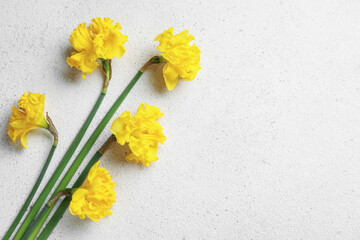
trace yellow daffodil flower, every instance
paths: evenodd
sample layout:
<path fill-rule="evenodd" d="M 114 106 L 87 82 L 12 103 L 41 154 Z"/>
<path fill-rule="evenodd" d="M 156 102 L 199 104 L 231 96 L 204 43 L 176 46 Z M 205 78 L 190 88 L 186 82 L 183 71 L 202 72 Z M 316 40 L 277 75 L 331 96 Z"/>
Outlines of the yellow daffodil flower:
<path fill-rule="evenodd" d="M 136 115 L 133 117 L 130 112 L 127 111 L 123 113 L 116 119 L 112 123 L 110 129 L 112 133 L 116 136 L 117 141 L 121 146 L 128 142 L 131 152 L 126 158 L 127 161 L 135 160 L 138 164 L 139 160 L 144 166 L 149 166 L 151 162 L 159 160 L 156 155 L 158 147 L 158 143 L 164 144 L 166 138 L 162 132 L 163 128 L 161 126 L 156 120 L 162 116 L 163 116 L 159 108 L 145 104 L 141 104 L 138 108 Z"/>
<path fill-rule="evenodd" d="M 49 125 L 45 119 L 44 112 L 45 96 L 42 94 L 29 92 L 27 95 L 25 92 L 18 102 L 18 108 L 15 106 L 12 107 L 12 114 L 11 114 L 8 126 L 8 134 L 14 143 L 17 139 L 21 139 L 21 142 L 24 147 L 27 148 L 27 133 L 34 129 L 41 128 L 48 129 Z"/>
<path fill-rule="evenodd" d="M 120 33 L 121 27 L 120 23 L 113 24 L 113 20 L 106 18 L 102 19 L 98 17 L 93 19 L 89 27 L 88 28 L 86 23 L 80 24 L 72 33 L 69 40 L 76 52 L 72 52 L 71 57 L 67 57 L 67 62 L 71 67 L 75 67 L 83 72 L 82 77 L 84 80 L 87 73 L 92 73 L 98 66 L 97 59 L 111 59 L 115 57 L 120 58 L 125 52 L 124 44 L 127 40 L 127 36 Z"/>
<path fill-rule="evenodd" d="M 189 81 L 194 79 L 201 68 L 200 65 L 200 51 L 198 47 L 194 44 L 190 46 L 190 42 L 195 39 L 194 36 L 190 35 L 188 29 L 178 34 L 173 35 L 173 28 L 170 28 L 162 33 L 156 36 L 155 41 L 159 41 L 158 50 L 162 52 L 161 55 L 167 62 L 163 69 L 163 74 L 165 81 L 167 87 L 170 91 L 174 89 L 177 83 L 179 78 Z"/>
<path fill-rule="evenodd" d="M 76 190 L 72 196 L 72 199 L 70 203 L 69 209 L 72 215 L 77 216 L 81 219 L 83 219 L 86 217 L 94 221 L 98 222 L 100 217 L 102 218 L 112 214 L 111 207 L 116 202 L 114 189 L 116 185 L 112 180 L 112 177 L 109 173 L 105 168 L 99 167 L 101 161 L 99 161 L 92 166 L 86 179 L 84 184 Z"/>

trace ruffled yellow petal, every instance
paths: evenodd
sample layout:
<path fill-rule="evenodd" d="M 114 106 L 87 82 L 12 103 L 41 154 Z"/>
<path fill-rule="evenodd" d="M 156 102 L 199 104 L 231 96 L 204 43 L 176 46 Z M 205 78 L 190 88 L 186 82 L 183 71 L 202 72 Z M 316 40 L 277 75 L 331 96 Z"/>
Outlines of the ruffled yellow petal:
<path fill-rule="evenodd" d="M 18 102 L 18 105 L 20 109 L 24 109 L 26 112 L 26 118 L 34 120 L 34 121 L 44 119 L 40 117 L 43 116 L 45 100 L 45 96 L 42 94 L 29 92 L 27 95 L 25 92 Z"/>
<path fill-rule="evenodd" d="M 127 156 L 126 159 L 127 161 L 131 161 L 135 160 L 137 163 L 140 162 L 145 166 L 149 166 L 151 162 L 157 161 L 158 159 L 157 155 L 156 155 L 158 147 L 158 143 L 155 139 L 150 140 L 144 139 L 140 139 L 133 137 L 132 136 L 130 143 L 129 142 L 129 147 L 132 151 L 132 153 Z M 157 137 L 160 141 L 164 141 L 163 137 L 159 135 Z"/>
<path fill-rule="evenodd" d="M 146 119 L 153 120 L 154 121 L 163 116 L 164 115 L 160 110 L 160 109 L 154 106 L 143 103 L 144 104 L 140 104 L 137 110 L 137 112 L 135 118 Z"/>
<path fill-rule="evenodd" d="M 83 202 L 85 202 L 85 195 L 88 191 L 86 189 L 78 188 L 72 196 L 72 198 L 69 209 L 71 214 L 73 215 L 77 215 L 80 219 L 84 219 L 86 215 L 85 215 L 84 211 L 82 211 Z"/>
<path fill-rule="evenodd" d="M 173 35 L 173 28 L 169 28 L 155 38 L 155 41 L 159 41 L 158 49 L 162 52 L 162 56 L 169 63 L 165 65 L 163 72 L 167 88 L 171 90 L 175 87 L 178 79 L 181 78 L 188 81 L 193 80 L 196 76 L 199 70 L 201 69 L 200 64 L 200 49 L 194 44 L 190 46 L 190 41 L 194 40 L 194 36 L 189 35 L 188 29 L 178 34 Z"/>
<path fill-rule="evenodd" d="M 168 90 L 170 91 L 174 89 L 178 82 L 179 76 L 179 74 L 176 68 L 170 63 L 166 63 L 163 69 L 163 74 L 166 85 Z"/>
<path fill-rule="evenodd" d="M 182 45 L 188 45 L 189 43 L 190 42 L 194 40 L 195 38 L 194 36 L 190 35 L 188 30 L 185 30 L 180 33 L 175 35 L 174 36 L 173 43 L 172 41 L 173 46 Z"/>
<path fill-rule="evenodd" d="M 120 145 L 122 145 L 126 144 L 124 143 L 129 141 L 131 133 L 132 130 L 130 125 L 128 124 L 129 122 L 133 117 L 129 111 L 125 111 L 127 112 L 123 112 L 120 117 L 119 117 L 112 122 L 110 129 L 112 133 L 116 136 L 117 136 L 117 140 Z"/>
<path fill-rule="evenodd" d="M 79 52 L 84 51 L 91 51 L 93 47 L 91 32 L 89 30 L 86 25 L 86 23 L 81 23 L 83 24 L 79 24 L 77 28 L 74 29 L 69 39 L 70 42 L 75 50 Z"/>
<path fill-rule="evenodd" d="M 21 136 L 20 140 L 21 138 L 21 144 L 26 148 L 28 148 L 27 143 L 27 137 L 26 133 L 22 135 Z"/>
<path fill-rule="evenodd" d="M 120 31 L 122 29 L 120 23 L 113 24 L 113 20 L 107 18 L 101 19 L 100 17 L 92 19 L 92 23 L 89 27 L 90 31 L 94 34 L 94 43 L 96 47 L 96 51 L 98 58 L 111 59 L 115 57 L 120 58 L 125 52 L 124 44 L 127 40 L 127 36 L 122 34 Z"/>
<path fill-rule="evenodd" d="M 12 107 L 12 114 L 11 114 L 8 126 L 8 134 L 14 143 L 17 139 L 20 139 L 23 146 L 27 149 L 26 139 L 27 141 L 27 133 L 33 129 L 42 128 L 48 129 L 48 124 L 45 119 L 44 112 L 45 97 L 43 94 L 33 93 L 29 92 L 29 94 L 24 93 L 18 102 L 19 109 L 15 106 Z"/>
<path fill-rule="evenodd" d="M 111 130 L 116 137 L 119 144 L 123 145 L 128 142 L 131 152 L 126 158 L 127 161 L 132 161 L 141 162 L 144 166 L 149 166 L 151 162 L 159 160 L 156 155 L 159 143 L 163 144 L 166 139 L 162 131 L 163 129 L 159 123 L 155 121 L 163 115 L 159 108 L 145 104 L 141 104 L 138 108 L 136 115 L 133 118 L 130 112 L 125 112 L 118 118 L 114 120 L 111 126 Z"/>
<path fill-rule="evenodd" d="M 82 23 L 75 29 L 73 31 L 69 39 L 70 42 L 74 48 L 78 52 L 72 52 L 70 57 L 66 59 L 68 63 L 71 67 L 75 67 L 83 72 L 82 77 L 84 80 L 87 73 L 92 73 L 96 69 L 99 64 L 96 62 L 97 58 L 93 42 L 93 38 L 92 34 L 88 28 L 87 29 L 86 23 Z"/>
<path fill-rule="evenodd" d="M 71 67 L 75 67 L 80 70 L 82 71 L 82 78 L 84 79 L 86 78 L 86 74 L 91 73 L 96 69 L 99 65 L 96 60 L 97 60 L 97 56 L 94 54 L 90 52 L 86 51 L 81 51 L 83 52 L 72 52 L 72 56 L 67 58 L 67 62 Z"/>
<path fill-rule="evenodd" d="M 163 33 L 159 34 L 155 37 L 154 41 L 158 41 L 159 43 L 158 47 L 157 47 L 159 51 L 163 52 L 168 50 L 170 46 L 168 45 L 170 44 L 172 39 L 173 39 L 173 29 L 172 27 L 164 31 Z"/>
<path fill-rule="evenodd" d="M 91 168 L 87 177 L 84 184 L 76 190 L 72 196 L 72 199 L 70 203 L 69 209 L 72 215 L 75 215 L 82 219 L 86 217 L 98 223 L 99 219 L 112 214 L 112 212 L 110 209 L 116 201 L 114 189 L 116 185 L 112 180 L 112 177 L 106 169 L 99 167 L 101 161 L 99 161 Z"/>

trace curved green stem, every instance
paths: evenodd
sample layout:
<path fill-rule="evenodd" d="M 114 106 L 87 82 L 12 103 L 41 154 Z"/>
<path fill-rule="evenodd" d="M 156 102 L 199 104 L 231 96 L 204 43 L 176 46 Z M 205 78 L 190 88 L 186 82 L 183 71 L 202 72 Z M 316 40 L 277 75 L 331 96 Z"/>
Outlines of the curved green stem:
<path fill-rule="evenodd" d="M 43 190 L 39 196 L 37 200 L 28 214 L 23 223 L 15 235 L 14 240 L 18 240 L 22 238 L 33 220 L 36 216 L 42 205 L 45 201 L 63 171 L 79 144 L 96 113 L 105 96 L 105 92 L 102 92 L 86 120 L 67 151 L 66 152 L 58 166 L 52 176 Z"/>
<path fill-rule="evenodd" d="M 55 140 L 48 155 L 47 159 L 44 166 L 43 167 L 39 176 L 28 197 L 22 207 L 11 226 L 10 227 L 3 238 L 3 240 L 8 240 L 16 228 L 21 219 L 25 213 L 33 198 L 45 174 L 50 163 L 57 146 L 57 140 Z"/>

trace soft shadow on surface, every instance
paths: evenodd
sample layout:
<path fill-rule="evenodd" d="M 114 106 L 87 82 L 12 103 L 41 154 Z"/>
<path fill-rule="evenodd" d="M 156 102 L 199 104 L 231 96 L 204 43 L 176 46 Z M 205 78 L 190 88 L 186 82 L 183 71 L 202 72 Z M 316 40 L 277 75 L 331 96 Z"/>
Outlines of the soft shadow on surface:
<path fill-rule="evenodd" d="M 63 216 L 61 218 L 60 222 L 65 222 L 61 224 L 63 224 L 67 226 L 71 226 L 75 234 L 79 234 L 82 232 L 87 230 L 91 224 L 97 223 L 87 218 L 83 219 L 81 219 L 77 216 L 75 216 L 70 213 L 69 209 L 67 209 Z M 58 201 L 61 202 L 63 201 Z"/>
<path fill-rule="evenodd" d="M 6 134 L 2 134 L 2 136 L 0 141 L 1 147 L 2 145 L 5 149 L 6 148 L 11 151 L 20 151 L 24 150 L 24 148 L 21 143 L 20 140 L 15 142 L 12 142 L 12 141 L 8 135 L 7 133 L 7 129 L 1 129 L 1 132 L 6 132 Z"/>
<path fill-rule="evenodd" d="M 110 147 L 106 150 L 107 158 L 109 160 L 113 162 L 118 162 L 116 163 L 122 162 L 126 162 L 125 158 L 131 151 L 129 148 L 128 144 L 126 144 L 123 146 L 117 143 L 118 142 L 113 142 Z"/>
<path fill-rule="evenodd" d="M 76 68 L 74 67 L 70 67 L 66 62 L 65 64 L 67 65 L 66 69 L 64 73 L 64 77 L 69 81 L 74 82 L 72 81 L 77 81 L 80 79 L 81 79 L 82 72 Z M 71 56 L 71 52 L 75 51 L 74 50 L 70 45 L 64 52 L 63 58 L 66 59 L 66 58 Z"/>
<path fill-rule="evenodd" d="M 126 157 L 131 151 L 128 144 L 127 143 L 123 146 L 117 143 L 118 142 L 113 142 L 106 151 L 105 153 L 106 157 L 106 161 L 107 161 L 112 164 L 119 164 L 124 165 L 128 167 L 145 167 L 139 162 L 137 165 L 135 161 L 130 162 L 126 161 Z"/>
<path fill-rule="evenodd" d="M 153 85 L 155 90 L 159 93 L 165 93 L 167 90 L 165 82 L 163 75 L 163 68 L 165 64 L 163 63 L 159 63 L 161 64 L 154 64 L 149 66 L 147 72 L 148 72 L 150 76 L 150 80 Z"/>

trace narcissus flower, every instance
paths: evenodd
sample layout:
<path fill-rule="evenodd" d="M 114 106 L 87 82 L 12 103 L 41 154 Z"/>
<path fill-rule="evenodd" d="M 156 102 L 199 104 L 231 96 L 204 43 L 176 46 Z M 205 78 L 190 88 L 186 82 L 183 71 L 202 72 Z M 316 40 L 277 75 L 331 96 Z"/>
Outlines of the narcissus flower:
<path fill-rule="evenodd" d="M 194 79 L 201 68 L 200 65 L 200 51 L 198 47 L 194 44 L 190 45 L 190 42 L 195 39 L 194 36 L 190 35 L 188 29 L 178 34 L 173 35 L 173 28 L 170 28 L 162 33 L 156 36 L 155 41 L 159 41 L 158 50 L 162 51 L 161 55 L 167 62 L 163 69 L 163 73 L 165 81 L 167 87 L 170 91 L 174 89 L 177 83 L 179 78 L 189 81 Z"/>
<path fill-rule="evenodd" d="M 42 94 L 29 92 L 27 95 L 25 92 L 18 102 L 18 108 L 15 106 L 12 107 L 12 114 L 11 114 L 8 126 L 8 134 L 14 143 L 17 139 L 21 139 L 21 142 L 24 147 L 27 148 L 27 133 L 34 129 L 41 128 L 48 129 L 49 125 L 45 119 L 44 112 L 45 96 Z"/>
<path fill-rule="evenodd" d="M 155 121 L 163 115 L 158 107 L 151 106 L 145 103 L 139 106 L 134 118 L 129 111 L 123 113 L 116 119 L 112 123 L 110 130 L 116 137 L 117 141 L 121 146 L 128 142 L 131 152 L 126 158 L 127 161 L 135 160 L 138 164 L 139 160 L 144 166 L 149 166 L 151 162 L 159 160 L 156 155 L 159 143 L 163 144 L 166 139 L 162 131 L 163 129 L 159 123 Z"/>
<path fill-rule="evenodd" d="M 120 33 L 121 27 L 120 23 L 113 24 L 113 20 L 106 18 L 102 19 L 98 17 L 93 19 L 89 27 L 84 23 L 80 24 L 72 33 L 69 40 L 76 52 L 72 52 L 71 57 L 67 57 L 67 62 L 71 67 L 75 67 L 83 72 L 82 77 L 85 79 L 87 73 L 92 73 L 98 66 L 97 59 L 111 59 L 115 57 L 120 58 L 125 52 L 124 44 L 127 40 L 127 36 Z"/>
<path fill-rule="evenodd" d="M 112 212 L 110 209 L 116 201 L 114 189 L 116 185 L 112 180 L 112 177 L 109 173 L 105 168 L 99 167 L 101 161 L 99 161 L 92 166 L 86 179 L 84 184 L 76 190 L 72 196 L 72 199 L 70 203 L 69 209 L 72 215 L 78 216 L 80 219 L 84 219 L 86 217 L 98 223 L 99 219 L 112 214 Z"/>

